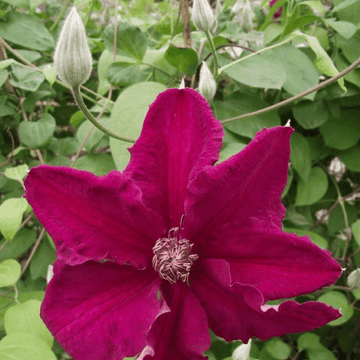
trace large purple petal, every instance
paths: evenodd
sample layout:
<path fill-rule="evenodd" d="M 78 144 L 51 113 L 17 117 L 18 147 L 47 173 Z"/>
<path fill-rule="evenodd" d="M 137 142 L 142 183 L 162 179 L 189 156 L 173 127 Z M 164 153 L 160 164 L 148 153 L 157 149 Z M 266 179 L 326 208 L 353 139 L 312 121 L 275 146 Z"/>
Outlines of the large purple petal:
<path fill-rule="evenodd" d="M 198 297 L 207 314 L 210 326 L 214 333 L 228 341 L 238 339 L 247 342 L 251 337 L 255 336 L 263 340 L 288 333 L 301 332 L 312 330 L 340 317 L 339 311 L 322 303 L 312 301 L 299 304 L 294 301 L 286 301 L 274 307 L 264 305 L 264 300 L 261 293 L 252 286 L 235 283 L 231 284 L 229 265 L 223 260 L 208 259 L 198 263 L 190 277 L 190 284 L 193 291 Z"/>
<path fill-rule="evenodd" d="M 301 238 L 296 235 L 283 232 L 276 228 L 270 228 L 259 221 L 254 221 L 245 227 L 240 227 L 235 223 L 229 223 L 219 228 L 207 242 L 198 250 L 202 258 L 217 258 L 225 260 L 230 264 L 231 277 L 233 281 L 254 286 L 263 294 L 265 301 L 275 299 L 291 297 L 315 291 L 322 287 L 334 284 L 341 274 L 341 267 L 332 257 L 329 251 L 321 249 L 312 243 L 308 237 Z"/>
<path fill-rule="evenodd" d="M 161 305 L 157 295 L 161 281 L 154 271 L 139 271 L 130 266 L 116 264 L 111 262 L 99 263 L 90 261 L 80 265 L 72 266 L 56 261 L 54 268 L 54 277 L 49 283 L 41 309 L 41 316 L 44 322 L 57 340 L 71 356 L 78 360 L 118 360 L 128 356 L 134 356 L 141 351 L 146 344 L 146 337 L 150 327 L 160 310 Z"/>
<path fill-rule="evenodd" d="M 141 198 L 141 190 L 126 176 L 114 170 L 106 176 L 99 177 L 85 171 L 81 171 L 64 167 L 53 167 L 44 165 L 32 169 L 25 180 L 26 196 L 36 215 L 54 240 L 57 250 L 57 255 L 59 259 L 72 265 L 81 263 L 88 260 L 98 260 L 109 259 L 122 264 L 128 262 L 138 268 L 145 268 L 151 261 L 153 247 L 157 239 L 163 235 L 163 226 L 157 216 L 151 211 L 145 208 Z"/>
<path fill-rule="evenodd" d="M 138 185 L 142 189 L 146 206 L 154 210 L 164 218 L 168 229 L 179 225 L 181 217 L 184 212 L 184 203 L 187 185 L 205 165 L 213 164 L 217 161 L 222 140 L 223 132 L 220 122 L 214 118 L 210 108 L 206 101 L 196 91 L 189 89 L 170 89 L 159 95 L 150 108 L 145 120 L 141 135 L 135 145 L 130 149 L 131 155 L 131 160 L 125 171 Z"/>
<path fill-rule="evenodd" d="M 285 209 L 281 202 L 281 194 L 286 184 L 290 149 L 289 139 L 293 130 L 289 127 L 277 127 L 269 129 L 265 129 L 258 133 L 248 146 L 235 156 L 213 167 L 205 167 L 189 185 L 187 198 L 185 204 L 184 236 L 196 244 L 202 243 L 216 229 L 230 221 L 238 222 L 239 226 L 245 224 L 252 218 L 263 220 L 279 228 L 282 226 L 282 219 L 285 214 Z"/>
<path fill-rule="evenodd" d="M 149 333 L 147 345 L 137 360 L 148 360 L 152 359 L 157 360 L 205 360 L 202 354 L 209 348 L 211 343 L 208 328 L 208 322 L 204 311 L 195 295 L 191 291 L 187 285 L 183 283 L 177 283 L 171 286 L 164 282 L 163 291 L 162 291 L 165 301 L 169 308 L 156 319 Z"/>

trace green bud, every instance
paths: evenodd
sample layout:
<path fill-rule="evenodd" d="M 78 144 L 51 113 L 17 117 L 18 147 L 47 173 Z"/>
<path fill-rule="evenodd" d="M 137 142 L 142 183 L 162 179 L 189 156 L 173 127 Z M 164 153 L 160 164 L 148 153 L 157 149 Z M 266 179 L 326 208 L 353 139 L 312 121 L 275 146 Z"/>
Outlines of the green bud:
<path fill-rule="evenodd" d="M 70 12 L 65 21 L 60 34 L 55 51 L 54 58 L 54 66 L 58 75 L 62 81 L 73 88 L 87 81 L 90 75 L 92 68 L 92 59 L 90 50 L 88 45 L 84 26 L 81 19 L 75 7 L 73 7 Z"/>
<path fill-rule="evenodd" d="M 355 288 L 360 289 L 360 269 L 355 269 L 357 270 L 352 271 L 348 277 L 347 281 L 348 285 L 352 288 Z"/>
<path fill-rule="evenodd" d="M 193 10 L 192 15 L 192 20 L 197 29 L 198 29 L 205 32 L 209 31 L 213 24 L 215 20 L 215 18 L 212 10 L 209 4 L 208 0 L 194 0 Z"/>
<path fill-rule="evenodd" d="M 242 344 L 235 349 L 232 355 L 232 359 L 235 360 L 249 360 L 250 356 L 251 344 L 251 338 L 247 344 Z"/>
<path fill-rule="evenodd" d="M 204 61 L 203 63 L 200 71 L 199 86 L 199 91 L 202 96 L 209 101 L 210 100 L 215 96 L 216 90 L 216 82 L 213 76 L 206 63 Z"/>

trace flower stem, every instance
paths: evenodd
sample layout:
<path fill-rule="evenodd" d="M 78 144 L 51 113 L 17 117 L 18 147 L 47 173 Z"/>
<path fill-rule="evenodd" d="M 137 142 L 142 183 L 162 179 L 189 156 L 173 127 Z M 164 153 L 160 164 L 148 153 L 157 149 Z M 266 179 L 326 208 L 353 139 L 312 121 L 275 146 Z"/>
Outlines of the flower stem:
<path fill-rule="evenodd" d="M 95 118 L 88 109 L 85 104 L 81 95 L 80 88 L 79 86 L 72 88 L 72 92 L 75 100 L 78 106 L 88 120 L 101 131 L 109 136 L 119 140 L 130 142 L 130 143 L 134 143 L 136 140 L 134 139 L 119 135 L 110 131 L 95 119 Z"/>
<path fill-rule="evenodd" d="M 214 58 L 214 78 L 216 78 L 219 72 L 217 72 L 222 69 L 220 69 L 218 70 L 219 66 L 218 65 L 218 61 L 215 46 L 212 38 L 209 31 L 206 31 L 205 33 L 207 37 L 211 50 L 212 53 Z"/>

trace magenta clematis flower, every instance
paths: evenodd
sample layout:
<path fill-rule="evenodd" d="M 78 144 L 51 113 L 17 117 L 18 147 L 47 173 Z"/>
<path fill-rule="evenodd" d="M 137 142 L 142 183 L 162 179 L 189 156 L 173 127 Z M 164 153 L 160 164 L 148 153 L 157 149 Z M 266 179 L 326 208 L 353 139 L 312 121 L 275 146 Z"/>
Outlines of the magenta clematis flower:
<path fill-rule="evenodd" d="M 275 19 L 279 18 L 281 16 L 283 7 L 280 7 L 275 13 L 273 17 Z M 276 3 L 279 0 L 271 0 L 269 3 L 270 7 L 273 7 Z"/>
<path fill-rule="evenodd" d="M 32 169 L 25 180 L 26 197 L 40 220 L 55 242 L 58 260 L 54 263 L 54 276 L 48 285 L 41 311 L 42 318 L 54 336 L 71 356 L 78 360 L 115 360 L 137 355 L 139 360 L 200 360 L 210 345 L 209 328 L 227 341 L 239 339 L 245 342 L 255 336 L 263 340 L 286 333 L 307 331 L 321 326 L 341 316 L 338 311 L 322 303 L 312 301 L 301 304 L 291 300 L 276 306 L 266 305 L 267 301 L 308 293 L 335 282 L 342 271 L 329 252 L 314 245 L 308 238 L 282 232 L 282 219 L 286 211 L 281 202 L 281 194 L 286 183 L 290 148 L 289 141 L 292 130 L 289 126 L 261 130 L 244 150 L 216 166 L 223 133 L 220 122 L 214 118 L 206 101 L 192 89 L 170 89 L 159 95 L 147 114 L 141 136 L 131 150 L 131 159 L 124 172 L 114 171 L 103 177 L 64 167 L 40 166 Z"/>

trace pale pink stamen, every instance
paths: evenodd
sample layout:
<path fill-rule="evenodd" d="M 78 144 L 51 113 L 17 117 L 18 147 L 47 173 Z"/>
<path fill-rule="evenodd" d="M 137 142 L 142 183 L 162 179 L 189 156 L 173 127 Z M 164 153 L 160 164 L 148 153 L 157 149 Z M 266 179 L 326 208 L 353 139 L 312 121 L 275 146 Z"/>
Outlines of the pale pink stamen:
<path fill-rule="evenodd" d="M 191 249 L 193 245 L 189 243 L 189 240 L 185 239 L 178 239 L 178 232 L 179 228 L 176 227 L 169 230 L 167 238 L 161 238 L 157 240 L 155 245 L 153 248 L 154 256 L 152 261 L 154 269 L 159 272 L 159 276 L 163 279 L 169 281 L 172 285 L 178 280 L 185 282 L 187 282 L 189 278 L 189 272 L 194 261 L 198 259 L 198 254 L 191 254 Z"/>

